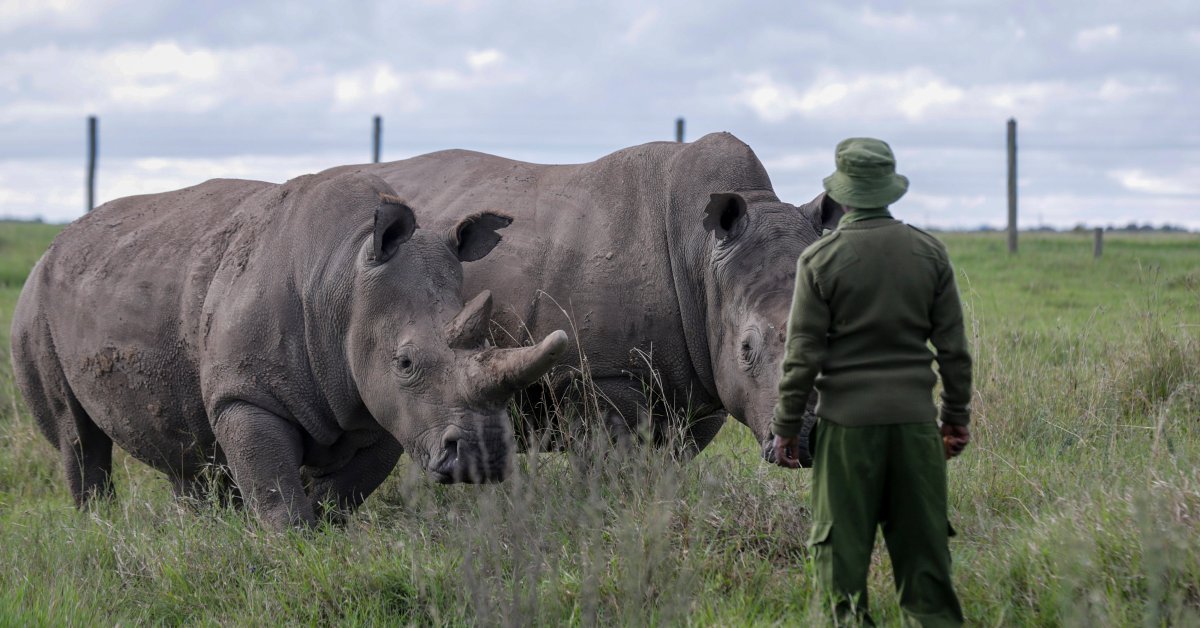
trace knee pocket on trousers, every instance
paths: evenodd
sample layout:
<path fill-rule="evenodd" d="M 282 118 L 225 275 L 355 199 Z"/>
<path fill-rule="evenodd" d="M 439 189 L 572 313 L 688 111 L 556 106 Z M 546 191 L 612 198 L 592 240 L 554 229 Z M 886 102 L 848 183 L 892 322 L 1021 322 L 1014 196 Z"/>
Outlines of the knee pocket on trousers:
<path fill-rule="evenodd" d="M 811 528 L 808 543 L 809 547 L 815 547 L 819 545 L 826 544 L 831 541 L 833 522 L 827 521 L 814 521 Z"/>

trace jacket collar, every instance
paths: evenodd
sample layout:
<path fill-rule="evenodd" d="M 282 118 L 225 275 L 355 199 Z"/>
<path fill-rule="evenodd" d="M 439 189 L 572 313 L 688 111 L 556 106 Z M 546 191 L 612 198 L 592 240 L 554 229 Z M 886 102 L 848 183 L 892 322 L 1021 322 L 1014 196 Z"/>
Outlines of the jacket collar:
<path fill-rule="evenodd" d="M 837 231 L 852 231 L 869 230 L 886 227 L 894 225 L 905 224 L 900 221 L 893 218 L 882 217 L 876 219 L 855 221 L 851 222 L 844 222 L 839 225 Z"/>
<path fill-rule="evenodd" d="M 839 222 L 839 227 L 856 222 L 878 219 L 889 219 L 893 218 L 888 209 L 886 208 L 866 209 L 857 209 L 844 215 Z"/>

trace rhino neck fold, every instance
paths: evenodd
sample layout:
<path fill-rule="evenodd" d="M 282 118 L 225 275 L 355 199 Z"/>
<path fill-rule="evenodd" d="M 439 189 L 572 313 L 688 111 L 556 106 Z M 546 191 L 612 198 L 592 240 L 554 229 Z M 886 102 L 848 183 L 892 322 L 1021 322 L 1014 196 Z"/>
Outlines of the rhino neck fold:
<path fill-rule="evenodd" d="M 713 256 L 713 235 L 703 227 L 704 209 L 713 193 L 754 191 L 754 195 L 774 198 L 770 181 L 765 169 L 749 147 L 731 134 L 722 132 L 709 134 L 690 144 L 681 144 L 668 161 L 664 173 L 668 194 L 665 222 L 666 244 L 670 252 L 671 277 L 692 369 L 710 397 L 723 405 L 715 378 L 714 353 L 721 338 L 720 330 L 709 326 L 723 324 L 719 314 L 722 303 Z"/>
<path fill-rule="evenodd" d="M 665 245 L 669 252 L 671 281 L 682 327 L 682 331 L 690 365 L 697 379 L 710 399 L 719 400 L 714 374 L 708 329 L 708 306 L 706 296 L 707 265 L 709 261 L 704 253 L 703 240 L 698 243 L 690 225 L 676 219 L 678 212 L 671 209 L 675 207 L 675 201 L 672 197 L 666 218 Z"/>
<path fill-rule="evenodd" d="M 359 429 L 365 409 L 351 372 L 347 338 L 351 323 L 351 312 L 358 258 L 367 235 L 368 217 L 364 216 L 358 221 L 338 219 L 334 212 L 329 212 L 315 229 L 313 224 L 298 225 L 302 236 L 322 241 L 294 258 L 292 271 L 303 313 L 303 330 L 308 369 L 329 420 L 341 429 Z"/>

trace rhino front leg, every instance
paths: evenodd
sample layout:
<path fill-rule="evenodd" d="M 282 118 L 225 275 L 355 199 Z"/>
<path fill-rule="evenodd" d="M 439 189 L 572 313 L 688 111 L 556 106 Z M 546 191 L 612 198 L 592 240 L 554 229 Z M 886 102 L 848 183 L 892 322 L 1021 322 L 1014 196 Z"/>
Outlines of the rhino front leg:
<path fill-rule="evenodd" d="M 598 399 L 598 405 L 603 432 L 615 445 L 630 446 L 646 437 L 653 438 L 655 426 L 651 423 L 653 416 L 646 409 L 647 399 L 641 385 L 635 380 L 626 376 L 612 378 L 600 378 L 593 381 L 594 393 Z"/>
<path fill-rule="evenodd" d="M 690 460 L 700 453 L 714 439 L 725 423 L 728 415 L 725 409 L 692 419 L 685 428 L 682 442 L 677 445 L 677 455 L 683 460 Z"/>
<path fill-rule="evenodd" d="M 672 406 L 659 391 L 646 396 L 651 387 L 628 378 L 614 378 L 596 381 L 596 386 L 605 402 L 604 426 L 617 443 L 630 443 L 647 439 L 657 447 L 669 448 L 678 459 L 684 461 L 690 460 L 708 445 L 724 424 L 727 414 L 724 410 L 692 418 L 687 408 Z"/>
<path fill-rule="evenodd" d="M 332 505 L 337 512 L 322 513 L 332 515 L 335 520 L 340 520 L 342 515 L 353 511 L 388 477 L 403 452 L 402 446 L 389 434 L 385 434 L 376 442 L 357 451 L 345 465 L 333 471 L 326 473 L 319 470 L 309 470 L 309 494 L 313 503 L 320 507 Z"/>
<path fill-rule="evenodd" d="M 303 488 L 300 471 L 303 450 L 301 434 L 295 425 L 273 413 L 245 402 L 230 405 L 223 410 L 216 422 L 215 432 L 238 488 L 245 502 L 260 520 L 269 527 L 279 530 L 295 527 L 313 527 L 316 523 L 313 507 Z"/>

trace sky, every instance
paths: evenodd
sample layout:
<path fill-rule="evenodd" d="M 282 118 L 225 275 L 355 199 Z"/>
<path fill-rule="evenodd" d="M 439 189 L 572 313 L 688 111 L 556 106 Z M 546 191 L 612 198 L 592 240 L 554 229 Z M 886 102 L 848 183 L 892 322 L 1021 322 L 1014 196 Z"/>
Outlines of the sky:
<path fill-rule="evenodd" d="M 1020 222 L 1023 227 L 1153 223 L 1200 227 L 1200 1 L 1186 0 L 823 2 L 784 0 L 727 2 L 407 0 L 294 3 L 92 0 L 0 0 L 0 216 L 67 222 L 85 211 L 86 116 L 99 116 L 98 201 L 185 187 L 217 176 L 280 181 L 336 165 L 370 161 L 372 115 L 382 115 L 384 161 L 450 148 L 467 148 L 539 163 L 580 163 L 643 142 L 674 139 L 675 118 L 684 116 L 688 141 L 714 131 L 730 131 L 756 150 L 781 198 L 798 205 L 813 198 L 834 166 L 833 147 L 845 136 L 875 136 L 890 142 L 911 191 L 892 210 L 911 224 L 942 228 L 1002 227 L 1006 219 L 1005 120 L 1018 120 Z"/>

